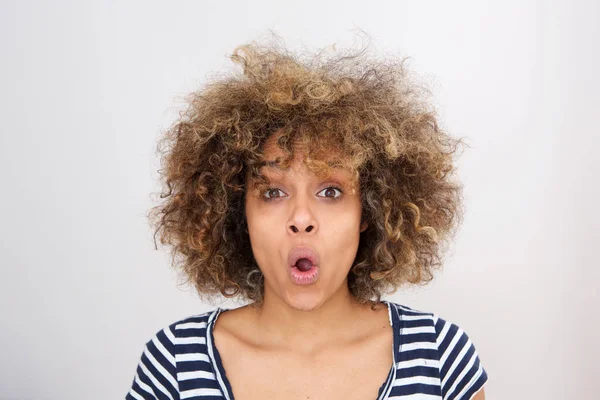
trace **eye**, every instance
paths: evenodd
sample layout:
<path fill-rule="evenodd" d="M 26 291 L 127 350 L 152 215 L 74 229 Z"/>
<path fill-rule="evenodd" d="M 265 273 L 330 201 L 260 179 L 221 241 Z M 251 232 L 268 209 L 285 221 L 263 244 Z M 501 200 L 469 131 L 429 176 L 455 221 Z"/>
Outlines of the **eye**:
<path fill-rule="evenodd" d="M 318 193 L 324 193 L 326 198 L 334 199 L 338 199 L 342 194 L 342 192 L 340 188 L 333 186 L 329 186 Z M 336 191 L 340 194 L 336 196 Z"/>
<path fill-rule="evenodd" d="M 263 194 L 263 198 L 266 200 L 271 200 L 282 197 L 284 197 L 278 193 L 283 193 L 280 188 L 276 188 L 272 187 L 274 188 L 269 188 L 264 191 Z"/>

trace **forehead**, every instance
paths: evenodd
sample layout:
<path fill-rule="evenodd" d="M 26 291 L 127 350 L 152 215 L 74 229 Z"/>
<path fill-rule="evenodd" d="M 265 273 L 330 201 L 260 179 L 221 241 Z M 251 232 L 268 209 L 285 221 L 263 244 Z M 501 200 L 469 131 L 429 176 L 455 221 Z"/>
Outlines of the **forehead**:
<path fill-rule="evenodd" d="M 320 141 L 318 142 L 296 137 L 289 139 L 288 147 L 291 153 L 279 145 L 278 141 L 282 135 L 281 132 L 276 132 L 265 141 L 263 146 L 262 159 L 260 163 L 260 172 L 284 173 L 290 170 L 295 171 L 305 168 L 310 171 L 319 174 L 326 172 L 326 175 L 351 173 L 352 168 L 349 168 L 349 160 L 348 156 L 343 154 L 339 146 L 329 141 Z"/>
<path fill-rule="evenodd" d="M 253 187 L 256 192 L 268 185 L 271 180 L 294 179 L 295 173 L 306 173 L 320 179 L 334 179 L 339 184 L 346 188 L 348 194 L 356 194 L 360 178 L 357 166 L 353 159 L 343 152 L 340 146 L 330 141 L 319 138 L 314 141 L 305 138 L 293 138 L 281 146 L 277 143 L 280 135 L 274 132 L 263 144 L 260 160 L 248 170 L 246 178 L 249 183 L 249 187 Z"/>
<path fill-rule="evenodd" d="M 302 172 L 319 177 L 324 178 L 328 177 L 342 179 L 351 179 L 352 175 L 351 171 L 341 167 L 337 167 L 335 163 L 321 161 L 322 166 L 311 165 L 304 161 L 295 161 L 288 167 L 282 167 L 278 161 L 267 161 L 260 169 L 260 173 L 267 178 L 280 178 L 286 175 L 295 175 Z"/>

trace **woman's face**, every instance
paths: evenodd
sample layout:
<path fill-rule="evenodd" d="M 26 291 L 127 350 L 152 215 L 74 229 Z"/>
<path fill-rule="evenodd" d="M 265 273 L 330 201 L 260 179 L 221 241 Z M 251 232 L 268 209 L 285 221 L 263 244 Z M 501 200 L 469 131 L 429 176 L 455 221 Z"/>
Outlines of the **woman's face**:
<path fill-rule="evenodd" d="M 313 310 L 335 296 L 344 296 L 348 295 L 347 276 L 357 253 L 360 234 L 367 226 L 366 222 L 361 225 L 362 206 L 358 189 L 352 194 L 352 177 L 348 171 L 335 169 L 328 177 L 321 178 L 308 170 L 302 161 L 303 151 L 297 148 L 295 152 L 296 157 L 288 170 L 266 167 L 261 171 L 269 180 L 269 186 L 255 195 L 253 182 L 249 181 L 246 195 L 245 210 L 252 251 L 264 277 L 265 287 L 265 299 L 278 298 L 292 308 L 303 310 Z M 267 141 L 264 150 L 264 159 L 269 162 L 285 154 L 276 145 L 276 134 Z M 302 260 L 294 266 L 297 258 Z"/>

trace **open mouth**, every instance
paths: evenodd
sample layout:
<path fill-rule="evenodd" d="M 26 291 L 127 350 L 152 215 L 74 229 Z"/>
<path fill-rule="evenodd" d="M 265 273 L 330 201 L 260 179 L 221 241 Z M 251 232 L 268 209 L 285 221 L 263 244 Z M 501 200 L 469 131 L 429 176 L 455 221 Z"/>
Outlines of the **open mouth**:
<path fill-rule="evenodd" d="M 319 273 L 319 258 L 317 253 L 309 247 L 300 247 L 292 250 L 288 257 L 288 264 L 290 267 L 290 278 L 295 284 L 302 285 L 307 285 L 315 283 L 318 279 Z"/>

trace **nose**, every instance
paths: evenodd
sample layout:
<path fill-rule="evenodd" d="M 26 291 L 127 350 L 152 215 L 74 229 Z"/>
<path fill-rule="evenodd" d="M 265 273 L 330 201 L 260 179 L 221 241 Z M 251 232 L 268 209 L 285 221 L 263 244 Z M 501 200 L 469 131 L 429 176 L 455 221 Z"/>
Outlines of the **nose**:
<path fill-rule="evenodd" d="M 314 214 L 311 210 L 307 201 L 297 202 L 296 203 L 293 208 L 290 218 L 287 223 L 287 231 L 293 235 L 298 235 L 302 233 L 316 234 L 318 228 L 318 224 Z"/>
<path fill-rule="evenodd" d="M 298 233 L 303 228 L 299 228 L 295 225 L 290 225 L 289 228 L 293 233 Z M 304 229 L 306 232 L 310 232 L 314 230 L 314 226 L 313 225 L 309 225 Z"/>

